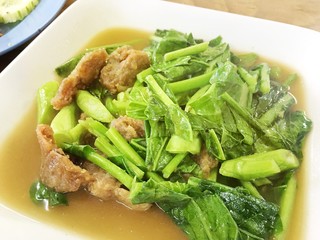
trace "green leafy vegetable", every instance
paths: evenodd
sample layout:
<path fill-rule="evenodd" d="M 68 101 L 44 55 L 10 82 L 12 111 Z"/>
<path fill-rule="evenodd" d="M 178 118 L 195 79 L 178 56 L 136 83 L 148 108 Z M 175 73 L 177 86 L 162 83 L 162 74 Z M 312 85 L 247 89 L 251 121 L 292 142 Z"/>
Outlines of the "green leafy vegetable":
<path fill-rule="evenodd" d="M 46 207 L 51 207 L 61 205 L 68 205 L 68 201 L 66 195 L 63 193 L 56 192 L 55 190 L 48 187 L 39 181 L 35 181 L 31 186 L 29 190 L 29 194 L 31 199 L 36 203 L 43 203 Z"/>
<path fill-rule="evenodd" d="M 75 102 L 56 113 L 48 105 L 57 86 L 49 84 L 39 90 L 39 98 L 40 122 L 51 124 L 56 142 L 67 154 L 90 161 L 105 170 L 130 190 L 130 198 L 133 204 L 146 203 L 155 203 L 172 218 L 191 240 L 244 239 L 271 239 L 275 237 L 283 239 L 288 227 L 297 186 L 295 174 L 303 159 L 303 147 L 305 139 L 312 127 L 312 122 L 303 111 L 296 111 L 292 108 L 296 102 L 295 98 L 289 91 L 291 82 L 298 76 L 292 73 L 283 83 L 275 81 L 282 78 L 281 67 L 270 67 L 268 63 L 261 61 L 256 53 L 234 54 L 220 36 L 207 40 L 197 39 L 191 34 L 172 30 L 157 30 L 151 38 L 150 45 L 144 49 L 151 61 L 150 67 L 137 74 L 135 85 L 113 97 L 97 81 L 85 90 L 78 90 Z M 144 122 L 144 136 L 127 140 L 121 134 L 110 122 L 115 118 L 124 115 Z M 70 73 L 75 63 L 80 60 L 81 55 L 55 70 L 62 75 Z M 121 44 L 106 46 L 109 52 Z M 86 114 L 79 119 L 79 111 Z"/>
<path fill-rule="evenodd" d="M 277 223 L 279 215 L 279 207 L 274 204 L 253 196 L 240 188 L 234 188 L 211 181 L 207 180 L 203 180 L 196 178 L 191 178 L 188 183 L 190 184 L 198 189 L 199 188 L 201 192 L 208 191 L 217 194 L 222 200 L 226 206 L 229 210 L 232 216 L 237 224 L 239 228 L 252 234 L 253 235 L 266 239 L 272 235 L 278 223 Z"/>
<path fill-rule="evenodd" d="M 156 202 L 163 210 L 169 214 L 172 218 L 188 235 L 190 239 L 222 239 L 237 239 L 240 230 L 242 236 L 246 235 L 258 239 L 268 239 L 272 234 L 277 225 L 279 209 L 276 205 L 259 198 L 253 196 L 244 190 L 239 188 L 232 188 L 212 181 L 195 178 L 190 178 L 187 184 L 167 182 L 154 182 L 153 180 L 143 183 L 134 183 L 131 193 L 131 198 L 134 203 L 151 202 Z"/>
<path fill-rule="evenodd" d="M 166 121 L 167 120 L 168 121 L 167 125 L 172 125 L 173 127 L 172 132 L 176 135 L 180 136 L 185 139 L 191 141 L 193 140 L 193 134 L 191 125 L 187 116 L 185 112 L 180 108 L 178 104 L 174 103 L 166 94 L 158 84 L 155 79 L 151 76 L 148 76 L 146 79 L 148 86 L 153 94 L 153 95 L 160 103 L 164 105 L 167 111 Z"/>

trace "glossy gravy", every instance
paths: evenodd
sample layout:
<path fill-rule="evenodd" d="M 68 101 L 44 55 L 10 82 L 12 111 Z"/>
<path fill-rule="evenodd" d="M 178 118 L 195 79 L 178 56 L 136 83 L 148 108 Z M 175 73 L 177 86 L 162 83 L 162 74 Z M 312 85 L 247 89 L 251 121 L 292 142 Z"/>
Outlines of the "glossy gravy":
<path fill-rule="evenodd" d="M 101 201 L 84 192 L 73 193 L 68 195 L 69 202 L 69 206 L 57 207 L 46 211 L 40 206 L 35 205 L 29 198 L 29 186 L 38 178 L 40 162 L 40 152 L 35 133 L 36 123 L 36 103 L 31 108 L 2 146 L 0 150 L 0 200 L 6 205 L 18 211 L 39 221 L 47 223 L 51 225 L 60 227 L 65 231 L 73 232 L 89 239 L 103 239 L 124 240 L 122 239 L 139 240 L 162 240 L 166 239 L 183 240 L 187 239 L 183 232 L 160 210 L 155 207 L 146 212 L 140 212 L 132 211 L 117 202 L 111 201 Z M 128 29 L 117 28 L 107 30 L 100 33 L 84 47 L 90 47 L 121 42 L 130 41 L 134 39 L 145 39 L 134 47 L 141 48 L 146 45 L 149 34 L 144 32 Z M 303 208 L 305 188 L 304 172 L 306 171 L 303 163 L 299 175 L 299 184 L 295 210 L 293 214 L 293 220 L 290 227 L 288 239 L 301 239 L 301 235 L 304 219 Z M 297 83 L 293 91 L 295 95 L 298 99 L 302 99 L 300 85 Z M 303 104 L 299 103 L 298 107 L 301 108 Z"/>

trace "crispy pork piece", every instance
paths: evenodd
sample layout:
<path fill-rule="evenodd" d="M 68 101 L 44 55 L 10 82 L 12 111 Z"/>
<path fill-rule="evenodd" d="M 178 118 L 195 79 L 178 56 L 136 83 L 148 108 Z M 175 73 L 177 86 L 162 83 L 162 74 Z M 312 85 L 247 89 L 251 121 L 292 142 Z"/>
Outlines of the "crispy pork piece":
<path fill-rule="evenodd" d="M 208 178 L 212 169 L 218 165 L 218 161 L 209 155 L 209 154 L 206 149 L 206 148 L 203 147 L 198 155 L 196 155 L 195 159 L 196 161 L 199 165 L 203 172 L 205 178 Z"/>
<path fill-rule="evenodd" d="M 153 204 L 132 204 L 132 203 L 129 197 L 130 193 L 129 191 L 121 187 L 122 184 L 116 179 L 99 167 L 89 162 L 84 162 L 83 166 L 91 175 L 95 179 L 87 185 L 87 190 L 93 195 L 103 200 L 107 200 L 114 199 L 121 203 L 127 207 L 133 210 L 140 211 L 145 211 L 149 209 Z"/>
<path fill-rule="evenodd" d="M 90 174 L 94 179 L 94 181 L 90 182 L 86 187 L 89 192 L 93 195 L 103 200 L 106 200 L 111 199 L 115 197 L 114 192 L 115 188 L 120 188 L 121 184 L 120 182 L 109 174 L 104 170 L 97 166 L 89 162 L 84 162 L 83 166 Z"/>
<path fill-rule="evenodd" d="M 64 106 L 68 105 L 76 94 L 78 89 L 84 89 L 94 81 L 98 78 L 101 70 L 105 64 L 108 56 L 107 52 L 103 49 L 98 49 L 91 52 L 86 53 L 81 59 L 75 68 L 70 74 L 69 76 L 62 80 L 57 93 L 55 97 L 52 99 L 51 103 L 56 110 L 60 110 Z"/>
<path fill-rule="evenodd" d="M 136 50 L 129 46 L 122 46 L 117 49 L 111 54 L 107 60 L 106 66 L 101 70 L 100 81 L 110 92 L 112 94 L 116 94 L 125 90 L 133 85 L 135 81 L 137 74 L 150 66 L 150 62 L 147 54 L 140 50 Z"/>
<path fill-rule="evenodd" d="M 80 188 L 86 185 L 93 180 L 93 177 L 84 169 L 76 165 L 69 159 L 68 155 L 65 155 L 62 149 L 58 148 L 54 142 L 53 137 L 53 132 L 50 126 L 45 124 L 41 124 L 37 126 L 36 132 L 41 151 L 42 159 L 40 169 L 40 181 L 49 187 L 54 188 L 58 192 L 75 192 Z"/>
<path fill-rule="evenodd" d="M 125 139 L 129 141 L 134 138 L 136 138 L 143 137 L 145 133 L 144 128 L 144 122 L 141 120 L 136 119 L 126 116 L 120 116 L 119 118 L 112 120 L 110 126 L 116 128 L 119 132 Z"/>

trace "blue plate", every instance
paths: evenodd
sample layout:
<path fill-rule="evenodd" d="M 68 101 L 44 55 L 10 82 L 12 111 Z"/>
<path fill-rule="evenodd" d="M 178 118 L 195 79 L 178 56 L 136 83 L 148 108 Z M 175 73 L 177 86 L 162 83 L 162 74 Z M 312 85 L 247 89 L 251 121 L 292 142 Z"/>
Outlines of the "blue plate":
<path fill-rule="evenodd" d="M 14 23 L 4 24 L 0 24 L 0 31 L 3 35 L 0 39 L 0 56 L 6 53 L 19 46 L 30 39 L 38 34 L 54 19 L 64 5 L 67 0 L 41 0 L 34 10 L 25 18 L 21 21 Z"/>

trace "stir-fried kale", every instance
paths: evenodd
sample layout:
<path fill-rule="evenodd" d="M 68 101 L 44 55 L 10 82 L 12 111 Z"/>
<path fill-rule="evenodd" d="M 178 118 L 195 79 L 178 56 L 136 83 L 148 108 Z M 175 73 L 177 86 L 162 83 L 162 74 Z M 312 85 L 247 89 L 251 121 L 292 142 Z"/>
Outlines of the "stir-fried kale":
<path fill-rule="evenodd" d="M 190 239 L 269 239 L 275 235 L 282 240 L 290 218 L 296 187 L 295 170 L 299 167 L 303 157 L 302 151 L 305 138 L 312 128 L 312 123 L 303 112 L 291 110 L 296 101 L 289 91 L 289 85 L 296 75 L 292 75 L 283 83 L 275 81 L 279 74 L 278 69 L 271 68 L 267 63 L 260 62 L 256 53 L 236 54 L 231 52 L 228 44 L 219 36 L 208 41 L 194 38 L 192 34 L 187 34 L 174 30 L 157 30 L 151 38 L 150 44 L 145 50 L 151 59 L 151 66 L 137 75 L 137 80 L 134 86 L 116 96 L 109 95 L 99 84 L 77 93 L 76 102 L 62 110 L 55 116 L 41 121 L 50 122 L 55 132 L 54 136 L 57 143 L 66 153 L 86 159 L 99 166 L 121 182 L 130 192 L 132 203 L 155 203 L 168 214 Z M 126 115 L 135 119 L 144 120 L 145 137 L 134 139 L 128 141 L 113 127 L 109 123 L 113 117 Z M 45 96 L 38 105 L 41 114 L 52 111 L 48 103 L 52 94 L 56 89 L 54 83 L 52 89 L 45 85 L 41 90 Z M 57 68 L 57 72 L 62 75 L 70 72 L 74 59 L 71 63 Z M 59 200 L 61 195 L 49 194 L 45 188 L 39 200 L 52 196 Z M 93 139 L 92 143 L 84 142 L 81 137 L 85 133 L 90 134 Z M 87 114 L 88 118 L 77 121 L 79 117 L 78 108 Z M 107 51 L 112 51 L 117 45 L 106 46 Z M 273 197 L 265 195 L 264 189 L 269 189 Z M 39 195 L 33 186 L 31 191 L 34 196 Z"/>

